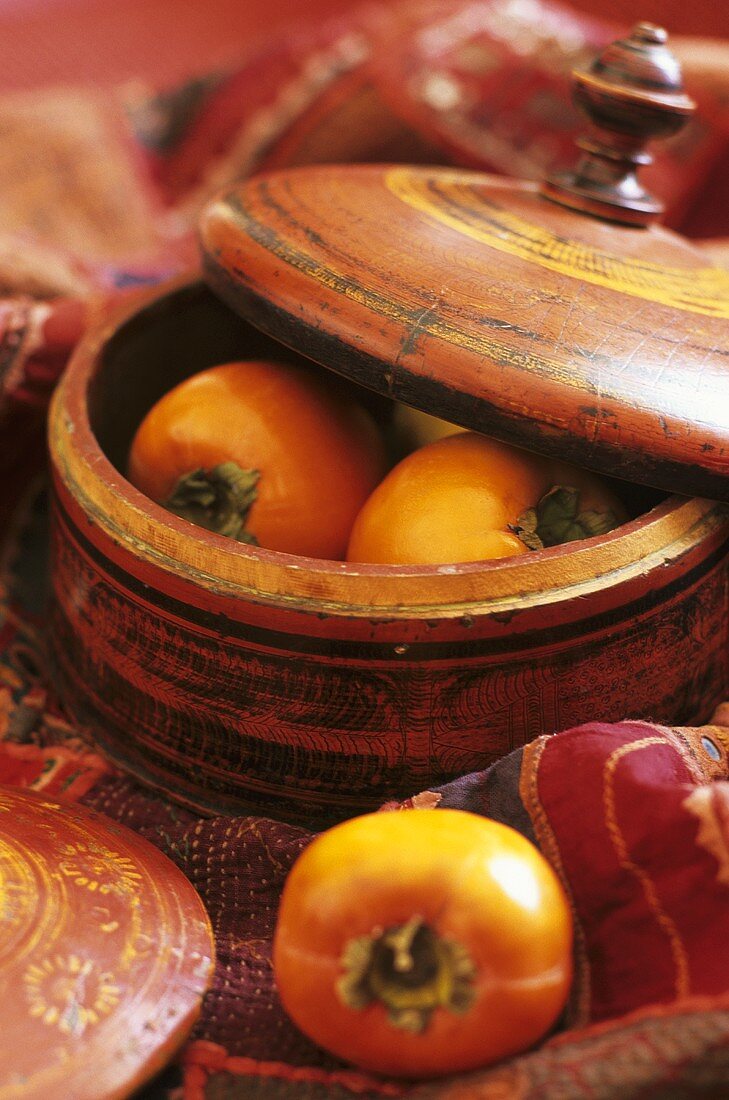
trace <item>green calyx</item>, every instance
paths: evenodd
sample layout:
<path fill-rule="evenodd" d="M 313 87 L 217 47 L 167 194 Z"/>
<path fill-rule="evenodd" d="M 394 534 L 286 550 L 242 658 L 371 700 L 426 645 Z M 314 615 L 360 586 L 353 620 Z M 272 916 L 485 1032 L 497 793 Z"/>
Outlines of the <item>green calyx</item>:
<path fill-rule="evenodd" d="M 459 944 L 441 937 L 417 915 L 404 924 L 353 939 L 346 944 L 340 960 L 343 974 L 337 985 L 338 996 L 349 1008 L 360 1009 L 378 1001 L 386 1008 L 389 1022 L 395 1027 L 415 1034 L 425 1033 L 433 1013 L 440 1007 L 459 1015 L 467 1012 L 475 996 L 475 967 L 465 948 Z"/>
<path fill-rule="evenodd" d="M 248 514 L 257 496 L 257 485 L 260 475 L 259 470 L 243 469 L 230 460 L 207 470 L 201 468 L 192 471 L 179 479 L 168 499 L 163 502 L 165 508 L 177 515 L 208 530 L 230 537 L 241 542 L 257 545 L 256 537 L 245 529 Z"/>
<path fill-rule="evenodd" d="M 524 512 L 511 529 L 530 550 L 541 549 L 603 534 L 612 530 L 619 524 L 615 514 L 609 509 L 602 511 L 591 510 L 579 511 L 579 489 L 563 486 L 554 486 L 540 500 L 535 507 Z"/>

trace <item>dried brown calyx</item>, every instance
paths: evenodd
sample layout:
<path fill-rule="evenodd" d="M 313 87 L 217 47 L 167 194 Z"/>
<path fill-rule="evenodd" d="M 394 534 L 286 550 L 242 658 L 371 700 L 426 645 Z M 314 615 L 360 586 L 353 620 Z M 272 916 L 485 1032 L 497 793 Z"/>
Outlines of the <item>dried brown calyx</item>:
<path fill-rule="evenodd" d="M 254 469 L 243 469 L 232 461 L 220 464 L 208 470 L 200 468 L 190 472 L 179 479 L 169 497 L 163 502 L 165 508 L 177 515 L 208 530 L 230 537 L 241 542 L 257 545 L 256 537 L 245 528 L 249 512 L 256 499 L 260 472 Z"/>
<path fill-rule="evenodd" d="M 403 924 L 350 940 L 346 945 L 341 958 L 343 974 L 337 985 L 337 991 L 342 1001 L 350 1008 L 361 1009 L 375 1001 L 385 1006 L 391 1026 L 416 1034 L 426 1031 L 433 1013 L 440 1008 L 459 1014 L 467 1012 L 475 996 L 475 967 L 466 949 L 460 944 L 439 935 L 418 915 Z"/>
<path fill-rule="evenodd" d="M 612 510 L 606 509 L 600 511 L 592 509 L 580 511 L 580 491 L 569 486 L 553 486 L 536 505 L 523 513 L 511 529 L 530 550 L 541 549 L 607 533 L 618 526 L 619 520 Z"/>

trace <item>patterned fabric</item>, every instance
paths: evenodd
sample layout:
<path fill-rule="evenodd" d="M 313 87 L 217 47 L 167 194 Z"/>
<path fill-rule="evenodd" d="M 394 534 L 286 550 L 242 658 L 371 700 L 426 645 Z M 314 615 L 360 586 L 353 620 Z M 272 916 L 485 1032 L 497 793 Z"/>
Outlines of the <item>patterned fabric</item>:
<path fill-rule="evenodd" d="M 510 1063 L 463 1078 L 416 1086 L 374 1079 L 337 1063 L 303 1037 L 285 1016 L 276 996 L 270 962 L 271 939 L 282 882 L 312 833 L 283 823 L 254 817 L 203 820 L 142 790 L 104 761 L 64 718 L 53 697 L 44 648 L 47 572 L 44 509 L 37 481 L 43 465 L 44 411 L 55 383 L 82 330 L 117 296 L 190 266 L 195 257 L 194 214 L 210 190 L 263 167 L 330 159 L 456 159 L 506 172 L 541 166 L 565 149 L 577 122 L 568 103 L 565 74 L 577 55 L 613 35 L 612 29 L 540 1 L 462 0 L 431 9 L 369 8 L 301 36 L 266 44 L 237 69 L 205 76 L 178 90 L 133 88 L 107 98 L 81 91 L 52 100 L 35 96 L 0 100 L 0 210 L 0 430 L 0 782 L 81 801 L 140 832 L 167 853 L 195 884 L 209 909 L 216 933 L 217 968 L 198 1026 L 174 1068 L 144 1095 L 179 1100 L 274 1097 L 282 1100 L 413 1096 L 416 1100 L 609 1099 L 719 1095 L 729 1076 L 729 960 L 726 953 L 729 877 L 728 714 L 717 715 L 717 726 L 693 732 L 636 723 L 590 726 L 541 739 L 490 769 L 409 801 L 465 807 L 512 824 L 538 843 L 568 886 L 577 922 L 577 974 L 567 1030 Z M 674 222 L 710 188 L 710 167 L 724 139 L 718 98 L 707 90 L 692 140 L 659 163 L 671 195 Z M 554 39 L 549 67 L 535 49 L 548 34 Z"/>
<path fill-rule="evenodd" d="M 458 163 L 499 173 L 541 179 L 548 172 L 574 165 L 574 139 L 586 127 L 571 99 L 571 70 L 588 65 L 605 44 L 625 33 L 611 7 L 590 5 L 595 17 L 575 18 L 574 9 L 546 0 L 494 0 L 490 3 L 455 4 L 438 0 L 394 9 L 395 32 L 390 34 L 376 64 L 376 79 L 389 105 L 421 133 L 426 133 Z M 697 104 L 696 116 L 676 137 L 651 149 L 655 162 L 641 172 L 642 179 L 667 205 L 667 224 L 679 227 L 695 210 L 696 189 L 711 185 L 711 177 L 726 148 L 729 113 L 723 87 L 715 82 L 712 51 L 691 49 L 687 55 L 686 83 Z M 722 203 L 714 202 L 710 211 L 702 210 L 703 225 L 714 225 L 713 234 L 729 233 L 729 223 Z"/>
<path fill-rule="evenodd" d="M 571 898 L 577 932 L 576 973 L 569 1013 L 570 1024 L 578 1026 L 632 1012 L 645 1004 L 670 1004 L 698 995 L 724 993 L 729 987 L 729 955 L 716 952 L 729 921 L 729 820 L 727 816 L 729 730 L 719 724 L 692 729 L 669 729 L 640 721 L 609 725 L 593 724 L 536 741 L 488 770 L 442 788 L 440 805 L 468 808 L 514 825 L 536 842 L 558 872 Z M 716 718 L 726 721 L 725 707 Z"/>
<path fill-rule="evenodd" d="M 438 790 L 414 796 L 401 805 L 466 808 L 508 823 L 538 843 L 562 878 L 572 902 L 576 926 L 576 975 L 567 1029 L 534 1051 L 478 1074 L 419 1086 L 377 1079 L 343 1066 L 312 1045 L 287 1019 L 277 999 L 269 958 L 279 895 L 288 870 L 313 834 L 285 823 L 253 817 L 202 819 L 139 788 L 102 760 L 53 709 L 44 662 L 42 630 L 32 625 L 44 538 L 42 505 L 28 513 L 0 610 L 0 781 L 78 800 L 141 833 L 174 860 L 198 889 L 210 914 L 216 935 L 217 967 L 198 1025 L 176 1068 L 184 1083 L 184 1100 L 236 1097 L 324 1098 L 413 1096 L 417 1100 L 481 1100 L 485 1097 L 631 1098 L 665 1087 L 667 1096 L 711 1095 L 729 1073 L 729 957 L 725 948 L 729 927 L 729 704 L 716 713 L 716 724 L 698 729 L 667 729 L 647 723 L 593 724 L 539 740 L 503 759 L 486 772 L 466 776 Z M 178 1079 L 170 1074 L 146 1092 L 149 1100 L 172 1100 Z"/>
<path fill-rule="evenodd" d="M 48 392 L 81 329 L 87 304 L 173 275 L 198 263 L 194 224 L 201 204 L 215 190 L 257 171 L 319 161 L 406 160 L 464 164 L 506 174 L 537 176 L 572 159 L 574 137 L 584 127 L 570 101 L 569 73 L 623 28 L 582 16 L 551 0 L 433 0 L 389 6 L 365 5 L 343 18 L 260 45 L 239 67 L 197 78 L 177 89 L 153 89 L 136 82 L 109 94 L 78 88 L 0 96 L 0 408 L 7 404 L 9 388 L 23 400 L 27 380 L 35 404 Z M 694 121 L 665 148 L 657 148 L 652 184 L 668 202 L 668 221 L 680 227 L 682 219 L 710 224 L 712 236 L 729 235 L 723 191 L 717 184 L 717 169 L 729 155 L 729 103 L 726 54 L 720 47 L 677 41 L 688 88 L 699 106 Z"/>
<path fill-rule="evenodd" d="M 204 1096 L 224 1100 L 349 1100 L 355 1097 L 406 1097 L 410 1100 L 624 1100 L 628 1098 L 659 1097 L 663 1100 L 685 1100 L 690 1097 L 722 1098 L 729 1075 L 729 999 L 690 1003 L 670 1012 L 641 1013 L 616 1023 L 569 1032 L 532 1053 L 512 1060 L 508 1064 L 460 1079 L 408 1088 L 393 1082 L 384 1083 L 347 1071 L 328 1073 L 311 1069 L 297 1070 L 278 1063 L 256 1064 L 249 1060 L 232 1058 L 212 1044 L 192 1043 L 185 1055 L 185 1100 L 203 1100 Z"/>

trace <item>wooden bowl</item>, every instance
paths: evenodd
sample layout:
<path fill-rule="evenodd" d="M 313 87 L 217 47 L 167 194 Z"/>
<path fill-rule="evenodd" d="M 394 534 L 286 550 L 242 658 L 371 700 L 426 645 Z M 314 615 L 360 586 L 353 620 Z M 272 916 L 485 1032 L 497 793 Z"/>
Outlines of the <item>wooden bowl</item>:
<path fill-rule="evenodd" d="M 594 719 L 649 718 L 668 723 L 700 723 L 727 694 L 727 551 L 729 536 L 726 507 L 698 499 L 670 498 L 608 536 L 501 561 L 427 567 L 365 566 L 294 557 L 232 542 L 179 520 L 132 488 L 122 473 L 132 432 L 149 406 L 179 379 L 218 361 L 276 352 L 278 346 L 231 314 L 201 283 L 159 290 L 91 332 L 80 345 L 55 398 L 49 423 L 54 478 L 52 647 L 58 692 L 68 712 L 112 760 L 142 781 L 190 807 L 209 813 L 254 812 L 325 823 L 483 767 L 540 734 Z"/>

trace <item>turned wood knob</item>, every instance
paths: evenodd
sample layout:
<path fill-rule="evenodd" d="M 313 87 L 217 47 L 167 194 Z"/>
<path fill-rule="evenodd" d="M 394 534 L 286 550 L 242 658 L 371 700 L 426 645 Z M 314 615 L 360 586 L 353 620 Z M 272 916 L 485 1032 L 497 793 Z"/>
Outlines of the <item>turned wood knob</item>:
<path fill-rule="evenodd" d="M 671 136 L 680 130 L 693 111 L 695 104 L 684 92 L 680 66 L 667 46 L 668 36 L 664 29 L 649 23 L 639 23 L 628 37 L 609 45 L 588 69 L 574 71 L 574 100 L 592 122 L 592 132 L 577 142 L 584 153 L 575 170 L 553 176 L 543 186 L 543 193 L 549 198 L 571 208 L 609 220 L 639 226 L 648 225 L 663 212 L 663 204 L 644 189 L 636 174 L 640 167 L 652 161 L 645 147 L 651 139 Z"/>

